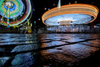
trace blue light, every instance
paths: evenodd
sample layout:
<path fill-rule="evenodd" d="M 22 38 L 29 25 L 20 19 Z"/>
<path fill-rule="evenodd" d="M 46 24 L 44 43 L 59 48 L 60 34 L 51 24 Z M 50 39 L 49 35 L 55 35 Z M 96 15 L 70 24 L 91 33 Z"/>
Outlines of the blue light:
<path fill-rule="evenodd" d="M 35 11 L 35 9 L 32 10 Z"/>
<path fill-rule="evenodd" d="M 9 25 L 7 25 L 7 28 L 9 28 Z"/>
<path fill-rule="evenodd" d="M 46 20 L 45 21 L 46 24 L 51 25 L 60 25 L 60 23 L 58 22 L 63 21 L 71 21 L 70 25 L 71 24 L 83 24 L 88 22 L 92 20 L 93 19 L 90 15 L 82 14 L 67 14 L 63 15 L 60 15 L 49 18 Z"/>
<path fill-rule="evenodd" d="M 10 8 L 10 12 L 14 11 L 16 8 L 16 6 L 13 2 L 13 6 Z M 7 11 L 8 7 L 4 5 L 4 7 Z"/>

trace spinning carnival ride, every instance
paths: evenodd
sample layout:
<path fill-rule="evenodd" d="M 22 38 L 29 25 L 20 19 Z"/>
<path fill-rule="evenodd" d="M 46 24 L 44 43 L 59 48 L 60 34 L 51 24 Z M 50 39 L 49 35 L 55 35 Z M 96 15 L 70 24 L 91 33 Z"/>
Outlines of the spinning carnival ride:
<path fill-rule="evenodd" d="M 0 24 L 6 26 L 11 27 L 15 26 L 18 27 L 24 25 L 28 23 L 28 25 L 31 18 L 32 14 L 31 10 L 32 12 L 32 8 L 30 0 L 0 0 Z"/>
<path fill-rule="evenodd" d="M 87 24 L 92 22 L 97 18 L 99 11 L 99 10 L 96 6 L 88 4 L 76 4 L 78 3 L 74 4 L 70 4 L 61 6 L 60 4 L 60 0 L 59 0 L 58 7 L 53 8 L 50 10 L 49 10 L 42 15 L 42 22 L 48 26 L 54 26 L 65 25 L 80 24 Z"/>

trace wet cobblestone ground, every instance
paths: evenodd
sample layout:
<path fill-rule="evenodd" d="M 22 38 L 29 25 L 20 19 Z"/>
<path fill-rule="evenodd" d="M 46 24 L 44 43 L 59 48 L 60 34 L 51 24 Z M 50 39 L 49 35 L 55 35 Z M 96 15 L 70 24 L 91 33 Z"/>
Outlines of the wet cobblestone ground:
<path fill-rule="evenodd" d="M 0 34 L 0 67 L 88 67 L 86 66 L 100 67 L 100 50 L 100 34 L 58 34 L 54 33 L 56 34 Z M 99 66 L 97 66 L 98 64 Z"/>

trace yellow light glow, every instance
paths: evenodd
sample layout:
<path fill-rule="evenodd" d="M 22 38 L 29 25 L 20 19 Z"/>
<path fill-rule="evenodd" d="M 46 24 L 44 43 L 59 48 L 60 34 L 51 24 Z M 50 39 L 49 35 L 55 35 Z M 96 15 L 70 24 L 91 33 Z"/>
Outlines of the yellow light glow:
<path fill-rule="evenodd" d="M 60 15 L 69 14 L 83 14 L 90 15 L 94 17 L 94 19 L 89 22 L 91 22 L 95 20 L 96 19 L 99 12 L 99 10 L 96 6 L 88 4 L 70 4 L 66 5 L 61 6 L 61 8 L 60 9 L 56 7 L 52 9 L 49 10 L 42 15 L 42 21 L 45 25 L 44 21 L 49 18 Z M 46 25 L 47 25 L 47 24 L 46 23 Z"/>

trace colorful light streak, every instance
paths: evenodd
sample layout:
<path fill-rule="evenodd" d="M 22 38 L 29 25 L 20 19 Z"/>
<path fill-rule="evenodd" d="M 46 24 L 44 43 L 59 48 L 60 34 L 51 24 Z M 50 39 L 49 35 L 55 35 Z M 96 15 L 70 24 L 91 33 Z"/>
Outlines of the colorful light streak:
<path fill-rule="evenodd" d="M 7 12 L 8 8 L 9 7 L 5 6 L 5 4 L 4 0 L 1 0 L 0 3 L 0 7 L 1 5 L 0 10 L 0 14 L 3 18 L 2 17 L 3 22 L 1 21 L 2 24 L 6 26 L 8 25 L 6 20 L 4 19 L 9 19 L 9 27 L 10 26 L 20 26 L 20 24 L 29 22 L 29 21 L 31 18 L 31 14 L 32 8 L 30 0 L 7 0 L 7 2 L 11 2 L 12 4 L 11 8 L 9 8 L 9 12 L 10 10 L 9 14 L 9 18 L 8 17 L 8 13 Z M 23 3 L 23 1 L 24 1 L 24 2 Z M 27 20 L 28 20 L 28 21 L 27 22 Z"/>
<path fill-rule="evenodd" d="M 49 10 L 42 15 L 42 19 L 43 23 L 49 26 L 56 25 L 62 25 L 61 22 L 64 21 L 65 22 L 66 20 L 66 25 L 68 21 L 69 21 L 73 22 L 69 24 L 86 24 L 91 22 L 95 20 L 96 19 L 99 12 L 99 9 L 95 6 L 87 4 L 67 4 L 69 5 L 64 5 L 59 8 L 57 7 L 50 10 Z"/>

